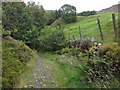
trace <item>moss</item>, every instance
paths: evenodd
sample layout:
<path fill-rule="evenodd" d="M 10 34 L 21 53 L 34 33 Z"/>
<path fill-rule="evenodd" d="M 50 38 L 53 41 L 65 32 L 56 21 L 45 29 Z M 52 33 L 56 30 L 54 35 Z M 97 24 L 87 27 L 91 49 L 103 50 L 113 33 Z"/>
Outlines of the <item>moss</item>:
<path fill-rule="evenodd" d="M 18 77 L 19 76 L 24 72 L 27 66 L 27 64 L 34 56 L 34 52 L 27 46 L 22 42 L 21 41 L 17 41 L 9 36 L 5 36 L 7 37 L 3 37 L 2 47 L 3 45 L 2 52 L 3 52 L 2 57 L 2 64 L 3 68 L 2 66 L 3 71 L 2 76 L 3 74 L 2 82 L 3 80 L 2 85 L 3 83 L 3 88 L 13 88 L 15 86 L 16 82 L 19 82 Z"/>

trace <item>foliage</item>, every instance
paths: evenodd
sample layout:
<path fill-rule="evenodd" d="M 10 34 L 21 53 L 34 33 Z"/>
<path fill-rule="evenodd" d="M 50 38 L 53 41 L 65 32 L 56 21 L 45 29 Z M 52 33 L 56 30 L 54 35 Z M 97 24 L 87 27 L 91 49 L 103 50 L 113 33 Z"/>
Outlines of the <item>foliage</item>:
<path fill-rule="evenodd" d="M 100 57 L 104 57 L 105 55 L 105 58 L 107 54 L 107 57 L 115 60 L 119 60 L 120 58 L 119 56 L 120 52 L 120 46 L 119 48 L 117 43 L 109 43 L 102 45 L 100 48 L 99 53 Z"/>
<path fill-rule="evenodd" d="M 38 39 L 39 44 L 39 48 L 46 50 L 55 51 L 60 49 L 64 47 L 65 47 L 66 43 L 66 41 L 64 35 L 64 34 L 61 28 L 57 27 L 58 28 L 54 27 L 47 27 L 42 30 L 41 31 L 40 37 Z"/>
<path fill-rule="evenodd" d="M 17 82 L 19 82 L 18 76 L 19 76 L 24 72 L 26 67 L 27 67 L 27 63 L 34 57 L 34 52 L 27 46 L 22 42 L 14 40 L 14 39 L 9 36 L 4 36 L 3 39 L 2 46 L 3 44 L 2 53 L 3 51 L 2 60 L 3 58 L 2 63 L 2 70 L 3 68 L 2 77 L 3 75 L 2 80 L 2 84 L 3 88 L 13 88 Z"/>
<path fill-rule="evenodd" d="M 96 11 L 83 11 L 83 12 L 76 14 L 79 16 L 86 16 L 95 15 L 96 13 Z"/>
<path fill-rule="evenodd" d="M 69 55 L 67 56 L 72 55 L 76 55 L 76 48 L 72 48 L 67 47 L 63 48 L 60 50 L 53 52 L 56 54 L 61 55 L 65 54 L 63 55 Z"/>
<path fill-rule="evenodd" d="M 65 24 L 65 20 L 61 18 L 58 19 L 51 24 L 53 26 L 60 26 L 61 27 L 62 25 L 62 28 Z"/>
<path fill-rule="evenodd" d="M 40 37 L 40 33 L 42 32 L 38 31 L 35 27 L 31 30 L 27 31 L 25 35 L 21 36 L 25 39 L 21 41 L 23 41 L 26 45 L 27 44 L 30 48 L 35 49 L 37 50 L 39 47 L 39 43 L 38 38 Z"/>
<path fill-rule="evenodd" d="M 86 64 L 86 72 L 88 76 L 88 80 L 90 83 L 94 83 L 95 88 L 96 87 L 103 88 L 114 88 L 119 87 L 119 82 L 120 84 L 119 80 L 119 76 L 115 77 L 117 76 L 114 76 L 114 72 L 112 70 L 113 68 L 111 63 L 108 63 L 104 60 L 106 59 L 102 59 L 100 60 L 95 58 L 93 59 L 89 59 L 87 63 Z"/>
<path fill-rule="evenodd" d="M 47 10 L 45 11 L 48 19 L 48 21 L 47 25 L 51 25 L 53 23 L 58 19 L 61 17 L 61 13 L 60 9 L 58 10 Z"/>
<path fill-rule="evenodd" d="M 6 30 L 2 29 L 2 35 L 4 36 L 11 35 L 11 32 L 8 30 Z"/>
<path fill-rule="evenodd" d="M 77 19 L 76 14 L 76 7 L 72 6 L 68 4 L 64 4 L 66 5 L 63 5 L 60 9 L 62 17 L 65 21 L 66 23 L 75 22 L 76 22 Z"/>
<path fill-rule="evenodd" d="M 115 71 L 117 75 L 118 74 L 120 70 L 119 71 L 120 67 L 119 65 L 120 63 L 120 55 L 119 57 L 120 53 L 120 45 L 119 47 L 117 43 L 112 43 L 110 44 L 104 44 L 104 45 L 100 47 L 100 49 L 99 53 L 102 58 L 106 59 L 106 63 L 107 62 L 111 63 L 112 67 L 110 67 L 114 69 L 114 73 Z"/>
<path fill-rule="evenodd" d="M 44 28 L 45 25 L 47 24 L 48 20 L 46 13 L 43 7 L 43 6 L 38 4 L 37 6 L 35 3 L 36 2 L 28 2 L 27 8 L 28 14 L 32 17 L 32 21 L 33 25 L 37 28 L 36 29 L 40 31 L 43 27 Z"/>
<path fill-rule="evenodd" d="M 109 43 L 105 44 L 101 45 L 103 46 L 98 46 L 98 50 L 95 46 L 95 49 L 94 46 L 90 48 L 90 49 L 83 53 L 84 52 L 78 51 L 80 48 L 67 48 L 69 47 L 63 48 L 62 50 L 54 52 L 58 54 L 63 54 L 67 56 L 71 56 L 72 55 L 78 57 L 78 61 L 81 61 L 78 63 L 81 63 L 81 67 L 85 70 L 86 74 L 86 78 L 85 76 L 84 81 L 90 83 L 88 84 L 93 84 L 89 87 L 95 87 L 93 88 L 97 87 L 102 88 L 100 87 L 108 88 L 119 87 L 120 83 L 119 75 L 120 71 L 119 73 L 120 65 L 119 67 L 120 61 L 119 62 L 120 58 L 119 56 L 120 52 L 120 48 L 117 43 Z M 97 49 L 98 51 L 95 50 Z M 78 67 L 77 65 L 76 67 Z"/>
<path fill-rule="evenodd" d="M 45 11 L 48 19 L 48 21 L 47 25 L 51 25 L 57 18 L 56 17 L 56 13 L 55 12 L 57 11 L 51 10 L 47 10 Z"/>
<path fill-rule="evenodd" d="M 27 29 L 28 30 L 32 28 L 31 25 L 32 27 L 32 22 L 31 18 L 28 14 L 26 10 L 26 6 L 25 3 L 21 2 L 4 2 L 3 5 L 3 17 L 2 21 L 3 19 L 2 23 L 3 27 L 7 32 L 7 30 L 11 31 L 11 35 L 14 37 L 19 38 L 17 39 L 22 39 L 20 38 L 21 36 L 22 34 L 23 36 Z M 15 33 L 17 34 L 14 34 L 15 29 L 19 30 Z"/>
<path fill-rule="evenodd" d="M 120 65 L 119 67 L 120 61 L 119 62 L 120 58 L 119 56 L 120 52 L 120 47 L 116 44 L 118 43 L 106 43 L 108 44 L 104 44 L 101 46 L 100 47 L 98 53 L 99 51 L 99 56 L 89 57 L 87 62 L 86 63 L 86 69 L 88 76 L 88 81 L 92 83 L 93 82 L 97 84 L 94 84 L 98 87 L 110 88 L 111 87 L 119 87 L 120 82 L 119 77 L 120 69 L 119 71 Z"/>
<path fill-rule="evenodd" d="M 61 10 L 59 9 L 60 10 L 55 10 L 55 14 L 57 20 L 58 19 L 61 17 Z"/>
<path fill-rule="evenodd" d="M 3 4 L 3 24 L 4 34 L 11 34 L 11 36 L 18 40 L 22 40 L 24 42 L 32 48 L 36 49 L 36 48 L 38 45 L 36 41 L 36 40 L 39 36 L 40 35 L 40 31 L 47 23 L 47 17 L 45 11 L 42 6 L 43 5 L 37 5 L 33 2 L 29 2 L 27 5 L 24 3 L 16 2 L 12 2 L 8 3 L 6 2 L 4 3 Z"/>

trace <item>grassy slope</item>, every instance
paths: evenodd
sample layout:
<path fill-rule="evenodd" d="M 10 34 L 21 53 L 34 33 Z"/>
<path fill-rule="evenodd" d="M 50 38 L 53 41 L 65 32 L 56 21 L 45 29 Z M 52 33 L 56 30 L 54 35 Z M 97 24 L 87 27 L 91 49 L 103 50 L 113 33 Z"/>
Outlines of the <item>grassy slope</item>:
<path fill-rule="evenodd" d="M 74 23 L 66 24 L 65 27 L 64 31 L 65 31 L 67 37 L 68 39 L 68 35 L 70 35 L 72 40 L 72 35 L 75 35 L 76 39 L 79 39 L 80 35 L 79 37 L 79 34 L 78 26 L 80 26 L 82 31 L 84 30 L 84 33 L 85 37 L 94 37 L 96 40 L 101 41 L 101 39 L 97 23 L 97 17 L 99 17 L 101 22 L 101 27 L 103 31 L 103 35 L 105 40 L 105 42 L 113 42 L 114 40 L 114 31 L 112 21 L 112 14 L 110 13 L 106 13 L 102 14 L 99 14 L 87 17 L 81 17 L 83 16 L 78 17 L 78 19 L 79 21 Z M 116 13 L 116 20 L 118 20 L 118 16 Z"/>
<path fill-rule="evenodd" d="M 24 83 L 25 85 L 27 79 L 26 76 L 27 74 L 28 76 L 28 72 L 31 68 L 32 66 L 31 62 L 32 64 L 35 60 L 34 55 L 35 54 L 34 51 L 33 51 L 27 46 L 22 42 L 18 41 L 14 39 L 9 36 L 5 37 L 3 37 L 3 39 L 2 46 L 3 44 L 2 53 L 3 51 L 2 57 L 3 61 L 2 59 L 3 74 L 2 72 L 3 78 L 2 77 L 3 82 L 3 86 L 4 88 L 7 87 L 15 87 L 20 86 L 20 87 L 24 86 Z"/>

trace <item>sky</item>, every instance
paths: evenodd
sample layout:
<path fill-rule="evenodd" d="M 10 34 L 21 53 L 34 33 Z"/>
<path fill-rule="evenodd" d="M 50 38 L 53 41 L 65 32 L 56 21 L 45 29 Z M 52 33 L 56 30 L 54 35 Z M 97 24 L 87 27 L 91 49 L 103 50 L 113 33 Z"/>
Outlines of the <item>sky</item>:
<path fill-rule="evenodd" d="M 44 9 L 47 10 L 57 10 L 62 6 L 65 4 L 69 4 L 75 6 L 77 10 L 78 13 L 84 11 L 88 11 L 89 9 L 89 11 L 93 10 L 98 11 L 112 6 L 113 5 L 118 4 L 118 3 L 120 0 L 24 0 L 25 2 L 32 1 L 37 2 L 35 3 L 39 2 L 42 6 L 43 4 Z"/>

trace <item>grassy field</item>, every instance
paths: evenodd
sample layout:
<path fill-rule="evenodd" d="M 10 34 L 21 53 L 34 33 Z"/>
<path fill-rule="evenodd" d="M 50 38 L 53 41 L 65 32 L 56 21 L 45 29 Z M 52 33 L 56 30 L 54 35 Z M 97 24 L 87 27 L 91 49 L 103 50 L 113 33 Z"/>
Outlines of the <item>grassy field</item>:
<path fill-rule="evenodd" d="M 112 13 L 106 13 L 102 14 L 98 14 L 91 16 L 83 17 L 85 16 L 80 16 L 78 17 L 78 21 L 74 23 L 66 24 L 64 30 L 67 38 L 68 38 L 69 34 L 72 41 L 72 36 L 75 35 L 75 38 L 78 39 L 80 38 L 79 32 L 79 28 L 78 27 L 80 26 L 82 34 L 84 38 L 87 37 L 87 38 L 90 37 L 94 37 L 97 41 L 101 41 L 101 39 L 98 27 L 97 21 L 97 17 L 99 17 L 101 23 L 101 27 L 102 29 L 105 42 L 105 43 L 108 42 L 113 42 L 114 40 L 114 32 L 112 20 Z M 118 15 L 116 12 L 116 20 L 118 23 Z"/>

